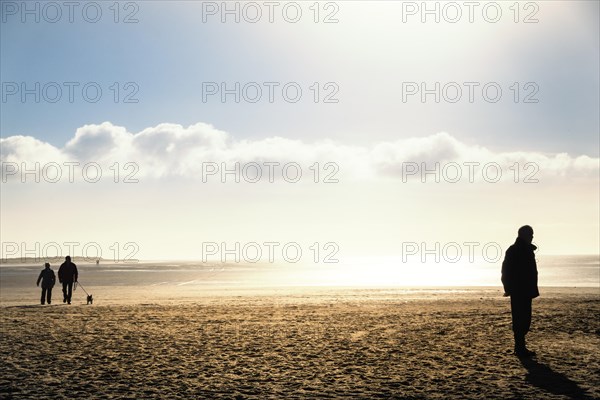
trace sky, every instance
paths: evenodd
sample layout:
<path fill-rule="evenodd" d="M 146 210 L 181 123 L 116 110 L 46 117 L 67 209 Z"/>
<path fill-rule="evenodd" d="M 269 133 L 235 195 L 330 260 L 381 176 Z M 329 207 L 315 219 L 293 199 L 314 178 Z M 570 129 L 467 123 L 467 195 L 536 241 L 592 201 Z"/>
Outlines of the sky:
<path fill-rule="evenodd" d="M 299 263 L 349 262 L 361 258 L 396 257 L 401 263 L 466 261 L 469 255 L 497 264 L 523 224 L 533 225 L 539 254 L 598 254 L 600 242 L 599 5 L 595 1 L 479 2 L 404 2 L 382 1 L 294 2 L 199 2 L 191 1 L 75 2 L 69 7 L 60 2 L 2 2 L 0 41 L 2 189 L 0 195 L 2 257 L 65 254 L 123 260 L 130 258 L 151 259 L 266 260 L 293 265 L 300 250 Z"/>

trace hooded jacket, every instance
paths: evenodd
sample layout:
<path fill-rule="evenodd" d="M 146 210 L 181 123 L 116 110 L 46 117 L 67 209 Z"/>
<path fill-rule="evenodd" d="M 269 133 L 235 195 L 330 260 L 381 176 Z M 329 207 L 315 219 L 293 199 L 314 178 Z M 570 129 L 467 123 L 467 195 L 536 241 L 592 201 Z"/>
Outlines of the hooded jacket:
<path fill-rule="evenodd" d="M 507 249 L 502 266 L 502 275 L 501 279 L 504 287 L 505 292 L 511 296 L 515 296 L 529 298 L 534 298 L 539 296 L 538 283 L 538 274 L 534 251 L 537 247 L 518 237 L 514 244 Z"/>

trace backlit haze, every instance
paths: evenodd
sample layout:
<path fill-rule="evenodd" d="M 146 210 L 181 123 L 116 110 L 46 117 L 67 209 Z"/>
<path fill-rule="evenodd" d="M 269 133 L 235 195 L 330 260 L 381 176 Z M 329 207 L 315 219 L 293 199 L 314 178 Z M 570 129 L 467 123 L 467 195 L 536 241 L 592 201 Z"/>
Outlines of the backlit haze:
<path fill-rule="evenodd" d="M 254 11 L 239 3 L 240 16 L 221 14 L 221 2 L 135 2 L 137 9 L 121 7 L 118 17 L 102 2 L 102 19 L 91 24 L 76 10 L 71 24 L 66 10 L 56 24 L 20 12 L 3 4 L 0 59 L 2 94 L 0 126 L 2 173 L 0 233 L 3 259 L 69 255 L 126 265 L 141 261 L 195 260 L 199 263 L 257 266 L 256 282 L 268 285 L 275 281 L 317 284 L 428 285 L 441 286 L 491 282 L 520 225 L 533 225 L 540 272 L 551 255 L 587 255 L 597 262 L 600 242 L 599 185 L 599 3 L 586 1 L 520 3 L 518 16 L 508 3 L 500 3 L 500 17 L 484 2 L 472 11 L 459 1 L 460 20 L 453 5 L 437 1 L 440 15 L 422 14 L 421 2 L 319 2 L 317 16 L 309 3 L 298 3 L 303 16 L 294 24 L 280 14 L 288 2 L 281 2 L 270 23 L 267 5 L 257 2 L 262 18 L 253 23 Z M 96 102 L 87 101 L 81 90 L 90 81 L 103 90 Z M 70 102 L 67 82 L 77 82 Z M 62 97 L 54 102 L 56 85 L 62 87 Z M 303 94 L 290 102 L 298 86 Z M 131 12 L 136 22 L 122 22 Z M 23 84 L 34 92 L 22 94 Z"/>

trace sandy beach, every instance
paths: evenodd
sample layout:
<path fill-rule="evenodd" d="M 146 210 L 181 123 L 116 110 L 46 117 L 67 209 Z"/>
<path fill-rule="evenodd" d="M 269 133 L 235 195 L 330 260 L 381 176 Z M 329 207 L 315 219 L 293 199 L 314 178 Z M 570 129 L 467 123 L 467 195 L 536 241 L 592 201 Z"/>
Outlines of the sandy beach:
<path fill-rule="evenodd" d="M 547 289 L 534 303 L 533 328 L 527 339 L 531 348 L 538 352 L 537 358 L 524 363 L 512 354 L 509 304 L 497 287 L 479 290 L 402 291 L 333 289 L 309 292 L 243 293 L 199 297 L 185 301 L 83 305 L 80 301 L 70 306 L 2 305 L 0 319 L 0 392 L 3 398 L 219 398 L 227 399 L 364 398 L 444 399 L 451 398 L 591 399 L 600 397 L 600 299 L 596 289 Z"/>

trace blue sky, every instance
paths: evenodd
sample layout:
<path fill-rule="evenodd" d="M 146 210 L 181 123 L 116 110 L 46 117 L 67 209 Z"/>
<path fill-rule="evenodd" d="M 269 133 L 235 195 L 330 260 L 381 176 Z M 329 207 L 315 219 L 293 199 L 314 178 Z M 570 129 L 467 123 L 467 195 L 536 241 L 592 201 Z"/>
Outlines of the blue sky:
<path fill-rule="evenodd" d="M 19 15 L 5 15 L 2 25 L 1 73 L 3 82 L 45 82 L 98 82 L 104 93 L 98 104 L 86 103 L 77 91 L 74 103 L 65 102 L 66 95 L 56 104 L 34 103 L 31 96 L 23 104 L 17 96 L 10 96 L 2 105 L 1 137 L 19 134 L 31 135 L 61 146 L 84 124 L 109 121 L 135 131 L 164 122 L 191 124 L 204 121 L 240 137 L 266 137 L 275 135 L 312 140 L 325 137 L 356 143 L 367 143 L 446 131 L 473 143 L 509 150 L 521 149 L 598 155 L 599 61 L 598 2 L 538 2 L 537 24 L 514 23 L 512 11 L 504 4 L 502 20 L 494 24 L 486 23 L 476 11 L 472 25 L 464 18 L 457 23 L 436 22 L 419 23 L 419 15 L 407 17 L 407 23 L 402 24 L 402 2 L 340 2 L 335 16 L 340 22 L 331 24 L 314 24 L 307 3 L 303 4 L 304 16 L 297 24 L 286 23 L 281 14 L 274 12 L 275 22 L 248 23 L 243 21 L 220 23 L 219 15 L 202 17 L 202 2 L 136 2 L 137 10 L 121 2 L 121 18 L 134 11 L 137 23 L 115 23 L 108 3 L 102 3 L 103 17 L 95 24 L 86 22 L 76 8 L 74 24 L 68 22 L 66 12 L 58 23 L 34 23 L 31 14 L 23 24 Z M 202 101 L 202 82 L 299 82 L 305 90 L 303 100 L 293 105 L 284 101 L 249 103 Z M 498 82 L 504 91 L 499 103 L 486 103 L 478 92 L 473 104 L 463 100 L 455 104 L 433 102 L 421 103 L 417 96 L 403 104 L 401 82 L 426 82 L 429 87 L 437 83 Z M 312 104 L 308 87 L 314 82 L 338 84 L 337 104 Z M 537 104 L 513 103 L 511 87 L 514 82 L 538 84 Z M 127 81 L 136 83 L 138 104 L 114 103 L 109 87 L 116 81 L 121 85 L 121 96 L 134 90 L 122 88 Z M 531 91 L 521 87 L 521 98 Z M 520 18 L 532 11 L 523 9 Z"/>
<path fill-rule="evenodd" d="M 597 254 L 600 228 L 599 200 L 599 3 L 594 1 L 557 1 L 517 2 L 518 17 L 513 2 L 480 2 L 470 23 L 463 2 L 428 2 L 444 10 L 439 22 L 413 9 L 422 2 L 363 1 L 317 2 L 318 22 L 314 22 L 314 2 L 279 2 L 270 24 L 264 2 L 227 3 L 229 7 L 259 6 L 263 19 L 254 23 L 202 12 L 223 2 L 165 1 L 119 2 L 118 22 L 114 23 L 114 2 L 97 2 L 103 14 L 97 23 L 86 22 L 78 7 L 70 24 L 66 8 L 57 23 L 44 21 L 55 14 L 41 14 L 39 24 L 30 13 L 21 22 L 22 3 L 2 1 L 0 64 L 2 95 L 0 126 L 3 169 L 38 163 L 93 162 L 103 167 L 103 180 L 95 185 L 79 178 L 73 183 L 21 182 L 18 174 L 2 175 L 1 233 L 5 242 L 98 241 L 107 249 L 114 241 L 140 243 L 140 258 L 198 258 L 198 243 L 204 240 L 237 241 L 299 240 L 305 243 L 334 241 L 355 256 L 397 256 L 401 241 L 462 242 L 475 240 L 511 243 L 517 228 L 526 222 L 540 228 L 536 235 L 546 254 Z M 305 180 L 314 165 L 338 164 L 340 182 L 334 185 L 288 184 L 280 178 L 273 184 L 202 182 L 205 162 L 221 164 L 278 162 L 302 165 Z M 421 184 L 417 175 L 404 182 L 406 164 L 495 163 L 503 170 L 502 180 L 491 183 L 482 178 L 483 167 L 477 167 L 476 182 Z M 251 99 L 258 85 L 263 95 L 257 103 L 202 93 L 208 88 L 234 87 L 237 81 Z M 116 161 L 123 179 L 126 163 L 136 163 L 139 182 L 130 186 L 110 181 Z M 54 103 L 28 95 L 21 101 L 21 84 L 32 89 L 37 81 L 51 99 L 58 84 L 63 96 Z M 96 103 L 85 101 L 81 89 L 92 83 L 103 91 Z M 297 23 L 287 22 L 281 9 L 299 6 L 303 15 Z M 286 101 L 281 89 L 285 87 L 303 90 L 298 102 Z M 454 24 L 451 20 L 457 3 L 463 16 Z M 137 23 L 123 23 L 124 16 L 133 11 Z M 535 184 L 522 183 L 529 172 L 536 176 Z M 73 103 L 68 101 L 68 85 L 75 87 Z M 420 95 L 439 86 L 439 103 L 434 94 Z M 67 215 L 70 229 L 57 230 Z M 497 22 L 490 22 L 497 7 L 501 12 Z M 268 87 L 273 87 L 274 102 L 268 102 Z M 337 23 L 323 23 L 328 14 Z M 123 102 L 128 94 L 137 102 Z"/>

